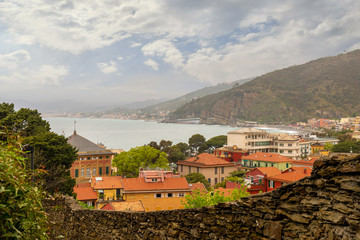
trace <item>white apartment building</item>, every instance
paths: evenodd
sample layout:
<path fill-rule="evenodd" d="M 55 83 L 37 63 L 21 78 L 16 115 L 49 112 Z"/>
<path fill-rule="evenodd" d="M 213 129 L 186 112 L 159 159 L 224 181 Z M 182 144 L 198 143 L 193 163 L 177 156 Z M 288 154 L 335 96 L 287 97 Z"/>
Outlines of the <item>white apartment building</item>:
<path fill-rule="evenodd" d="M 250 154 L 258 152 L 271 152 L 278 153 L 284 156 L 295 159 L 299 159 L 301 156 L 301 146 L 304 146 L 304 144 L 300 144 L 300 139 L 294 136 L 289 135 L 284 133 L 269 133 L 263 130 L 252 128 L 243 128 L 234 131 L 228 132 L 227 137 L 227 142 L 229 146 L 236 146 L 242 149 L 248 150 Z M 305 151 L 310 154 L 311 150 Z M 308 145 L 310 148 L 310 143 Z"/>

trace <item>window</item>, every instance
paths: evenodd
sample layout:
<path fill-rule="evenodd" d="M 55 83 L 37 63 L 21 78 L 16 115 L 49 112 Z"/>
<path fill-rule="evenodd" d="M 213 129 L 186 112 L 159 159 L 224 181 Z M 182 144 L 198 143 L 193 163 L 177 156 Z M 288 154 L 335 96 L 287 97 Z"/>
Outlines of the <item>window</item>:
<path fill-rule="evenodd" d="M 121 195 L 121 189 L 116 189 L 116 199 L 119 199 Z"/>
<path fill-rule="evenodd" d="M 215 169 L 215 174 L 217 174 L 217 167 L 213 168 Z"/>
<path fill-rule="evenodd" d="M 268 167 L 268 163 L 265 163 L 265 166 Z"/>
<path fill-rule="evenodd" d="M 283 153 L 284 153 L 284 150 L 281 150 L 278 152 Z"/>
<path fill-rule="evenodd" d="M 219 179 L 215 178 L 215 184 L 217 184 L 218 180 Z"/>
<path fill-rule="evenodd" d="M 90 157 L 87 157 L 87 160 L 90 160 Z"/>
<path fill-rule="evenodd" d="M 170 198 L 174 197 L 173 196 L 173 193 L 167 193 L 167 197 Z"/>
<path fill-rule="evenodd" d="M 221 177 L 221 182 L 225 181 L 224 180 L 224 177 Z"/>
<path fill-rule="evenodd" d="M 286 168 L 289 168 L 289 163 L 286 163 Z"/>
<path fill-rule="evenodd" d="M 99 195 L 99 199 L 102 199 L 103 201 L 104 197 L 104 190 L 98 190 Z"/>
<path fill-rule="evenodd" d="M 271 188 L 274 188 L 274 182 L 275 181 L 271 180 L 269 181 L 269 185 L 267 185 Z"/>
<path fill-rule="evenodd" d="M 157 182 L 157 179 L 155 178 L 150 179 L 153 181 L 151 182 Z"/>
<path fill-rule="evenodd" d="M 185 193 L 178 193 L 178 197 L 184 197 L 185 195 Z"/>
<path fill-rule="evenodd" d="M 162 194 L 160 193 L 156 193 L 154 196 L 154 198 L 162 198 Z"/>
<path fill-rule="evenodd" d="M 98 157 L 101 159 L 102 159 L 102 156 Z"/>
<path fill-rule="evenodd" d="M 191 166 L 189 166 L 189 173 L 191 173 Z"/>
<path fill-rule="evenodd" d="M 77 169 L 75 169 L 75 176 L 76 178 L 79 177 L 79 170 Z"/>
<path fill-rule="evenodd" d="M 101 177 L 102 173 L 102 167 L 99 167 L 99 174 Z"/>
<path fill-rule="evenodd" d="M 212 184 L 211 183 L 211 178 L 208 178 L 208 183 Z"/>
<path fill-rule="evenodd" d="M 110 158 L 108 157 L 110 156 L 106 156 L 106 159 Z"/>
<path fill-rule="evenodd" d="M 221 167 L 221 173 L 224 174 L 224 167 Z"/>
<path fill-rule="evenodd" d="M 288 146 L 291 147 L 293 145 L 289 143 Z"/>
<path fill-rule="evenodd" d="M 109 175 L 109 168 L 110 167 L 106 166 L 106 175 Z"/>
<path fill-rule="evenodd" d="M 288 150 L 288 153 L 292 153 L 292 150 Z"/>
<path fill-rule="evenodd" d="M 96 176 L 96 167 L 94 167 L 93 170 L 93 176 Z"/>
<path fill-rule="evenodd" d="M 282 143 L 280 143 L 280 147 L 283 147 L 285 145 Z"/>
<path fill-rule="evenodd" d="M 197 173 L 199 173 L 199 167 L 197 167 Z"/>
<path fill-rule="evenodd" d="M 181 172 L 183 172 L 183 165 L 181 165 Z"/>
<path fill-rule="evenodd" d="M 81 168 L 81 177 L 84 177 L 84 168 Z"/>
<path fill-rule="evenodd" d="M 87 169 L 86 167 L 86 177 L 91 177 L 91 171 L 89 166 Z"/>

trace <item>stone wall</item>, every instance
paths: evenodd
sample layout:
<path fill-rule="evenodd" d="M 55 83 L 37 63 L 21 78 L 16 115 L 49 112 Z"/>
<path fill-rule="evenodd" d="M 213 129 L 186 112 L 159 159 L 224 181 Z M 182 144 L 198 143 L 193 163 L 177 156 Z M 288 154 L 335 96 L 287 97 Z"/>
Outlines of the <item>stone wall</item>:
<path fill-rule="evenodd" d="M 316 161 L 312 175 L 299 181 L 284 186 L 272 192 L 247 197 L 238 202 L 226 203 L 204 208 L 140 213 L 97 210 L 82 210 L 73 199 L 68 197 L 60 197 L 44 202 L 45 209 L 49 214 L 53 239 L 60 235 L 67 239 L 328 239 L 360 239 L 360 156 L 351 157 L 339 155 L 331 158 Z"/>

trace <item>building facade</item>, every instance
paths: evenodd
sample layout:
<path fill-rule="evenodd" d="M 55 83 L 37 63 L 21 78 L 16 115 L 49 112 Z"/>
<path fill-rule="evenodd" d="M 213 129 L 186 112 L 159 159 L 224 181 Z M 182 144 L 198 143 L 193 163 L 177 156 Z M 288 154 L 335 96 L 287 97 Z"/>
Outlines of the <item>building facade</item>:
<path fill-rule="evenodd" d="M 70 175 L 78 181 L 83 181 L 88 180 L 92 177 L 111 176 L 111 172 L 112 160 L 114 153 L 100 146 L 79 135 L 74 130 L 74 134 L 68 137 L 68 143 L 74 147 L 78 149 L 78 157 L 70 169 Z"/>
<path fill-rule="evenodd" d="M 229 173 L 237 169 L 236 165 L 217 157 L 214 155 L 206 153 L 203 153 L 191 158 L 186 160 L 177 162 L 178 167 L 178 171 L 181 176 L 184 176 L 190 173 L 194 173 L 195 172 L 203 174 L 210 184 L 212 186 L 216 185 L 216 184 L 225 180 Z"/>

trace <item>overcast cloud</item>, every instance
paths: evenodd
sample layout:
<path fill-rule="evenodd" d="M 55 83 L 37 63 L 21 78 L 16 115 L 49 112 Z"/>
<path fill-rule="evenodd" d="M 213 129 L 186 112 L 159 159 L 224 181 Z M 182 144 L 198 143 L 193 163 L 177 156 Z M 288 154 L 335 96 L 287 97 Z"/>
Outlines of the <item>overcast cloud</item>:
<path fill-rule="evenodd" d="M 222 82 L 227 82 L 260 75 L 273 70 L 304 63 L 317 58 L 343 53 L 360 47 L 360 0 L 344 0 L 254 1 L 207 1 L 179 0 L 175 1 L 147 0 L 133 0 L 129 1 L 109 0 L 98 1 L 90 0 L 75 1 L 69 0 L 56 1 L 40 0 L 0 0 L 0 101 L 11 99 L 24 99 L 30 101 L 49 101 L 67 99 L 92 103 L 101 103 L 115 105 L 148 99 L 173 98 L 197 89 Z"/>

